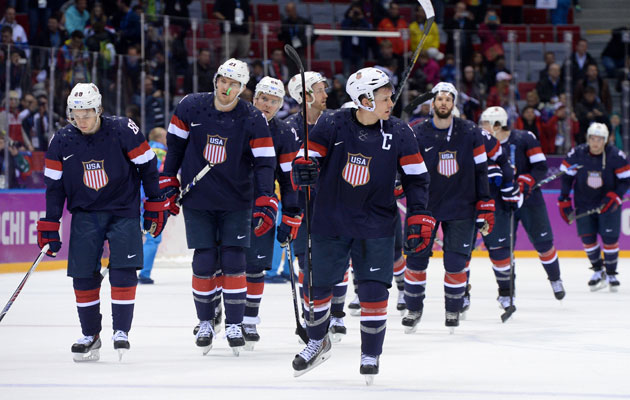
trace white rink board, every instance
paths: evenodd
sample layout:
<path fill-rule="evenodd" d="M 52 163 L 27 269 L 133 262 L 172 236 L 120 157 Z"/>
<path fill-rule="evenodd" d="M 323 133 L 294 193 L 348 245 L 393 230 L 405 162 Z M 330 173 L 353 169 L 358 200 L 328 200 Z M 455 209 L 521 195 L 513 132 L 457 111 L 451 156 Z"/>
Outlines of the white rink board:
<path fill-rule="evenodd" d="M 103 321 L 103 345 L 100 362 L 77 364 L 71 360 L 70 346 L 80 335 L 71 281 L 63 271 L 35 272 L 0 326 L 0 399 L 192 399 L 223 399 L 236 396 L 247 399 L 323 399 L 329 396 L 346 399 L 382 399 L 386 396 L 397 399 L 611 399 L 630 398 L 630 340 L 630 261 L 622 260 L 619 293 L 589 292 L 586 283 L 591 274 L 586 258 L 560 260 L 567 294 L 563 303 L 555 300 L 538 259 L 517 260 L 517 311 L 508 323 L 502 324 L 496 299 L 496 287 L 489 262 L 481 258 L 472 258 L 472 308 L 453 336 L 444 326 L 441 262 L 434 259 L 429 267 L 427 298 L 423 319 L 416 334 L 405 335 L 395 308 L 396 288 L 392 292 L 381 372 L 369 388 L 359 374 L 359 323 L 356 317 L 347 316 L 348 336 L 333 347 L 331 359 L 300 378 L 292 377 L 291 360 L 301 348 L 293 334 L 295 325 L 289 284 L 266 285 L 261 311 L 260 341 L 254 352 L 244 352 L 237 358 L 232 355 L 221 332 L 209 354 L 204 358 L 194 344 L 192 329 L 196 322 L 191 292 L 191 271 L 188 263 L 157 265 L 154 270 L 155 286 L 139 286 L 133 328 L 130 333 L 131 349 L 120 364 L 110 342 L 111 322 L 109 283 L 104 282 L 101 294 Z M 0 300 L 3 306 L 22 278 L 23 274 L 2 274 L 0 278 Z"/>

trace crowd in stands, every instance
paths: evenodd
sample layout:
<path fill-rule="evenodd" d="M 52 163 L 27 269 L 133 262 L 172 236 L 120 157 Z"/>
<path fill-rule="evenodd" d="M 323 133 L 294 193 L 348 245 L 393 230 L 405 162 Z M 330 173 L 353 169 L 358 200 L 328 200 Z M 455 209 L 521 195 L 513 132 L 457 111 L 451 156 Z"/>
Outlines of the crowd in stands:
<path fill-rule="evenodd" d="M 285 57 L 281 45 L 290 44 L 306 58 L 307 42 L 325 41 L 337 44 L 339 67 L 323 71 L 329 80 L 328 108 L 338 108 L 350 99 L 345 91 L 346 77 L 358 68 L 374 65 L 385 71 L 397 87 L 411 54 L 423 38 L 427 16 L 415 0 L 358 0 L 342 4 L 335 0 L 335 9 L 346 8 L 335 26 L 340 29 L 390 31 L 409 29 L 409 39 L 342 36 L 337 38 L 307 37 L 314 23 L 299 11 L 303 2 L 273 3 L 281 13 L 268 15 L 266 20 L 274 23 L 268 35 L 271 42 L 268 59 L 262 59 L 255 46 L 262 36 L 260 20 L 265 18 L 250 0 L 203 0 L 194 10 L 205 8 L 198 34 L 210 39 L 213 46 L 191 47 L 192 28 L 189 9 L 194 5 L 192 0 L 166 0 L 161 2 L 70 0 L 0 1 L 0 81 L 2 148 L 7 147 L 18 179 L 11 179 L 11 187 L 41 185 L 41 178 L 28 172 L 39 167 L 51 133 L 65 124 L 65 99 L 75 83 L 96 81 L 102 92 L 106 112 L 112 114 L 119 105 L 124 114 L 140 123 L 141 107 L 145 106 L 145 132 L 167 123 L 166 101 L 170 111 L 183 94 L 195 91 L 212 91 L 215 69 L 228 56 L 245 59 L 250 64 L 251 80 L 242 98 L 251 99 L 256 83 L 266 74 L 286 82 L 298 71 Z M 630 78 L 623 69 L 627 64 L 621 28 L 613 30 L 610 42 L 600 57 L 590 55 L 586 39 L 576 40 L 573 53 L 564 61 L 551 51 L 543 55 L 544 66 L 537 74 L 537 82 L 518 92 L 514 73 L 505 62 L 509 28 L 524 22 L 524 0 L 432 0 L 436 13 L 436 23 L 431 27 L 408 85 L 410 99 L 428 90 L 439 81 L 457 82 L 457 67 L 461 65 L 460 108 L 462 117 L 476 121 L 485 107 L 496 105 L 507 108 L 514 127 L 530 130 L 538 136 L 546 154 L 562 154 L 574 144 L 584 142 L 587 125 L 594 121 L 608 123 L 619 145 L 620 117 L 614 111 L 612 93 L 621 91 L 621 81 Z M 550 13 L 551 24 L 567 24 L 569 12 L 580 9 L 576 0 L 558 0 L 558 8 Z M 279 118 L 299 110 L 297 104 L 288 96 Z M 565 62 L 570 63 L 572 99 L 566 99 Z M 168 47 L 164 42 L 166 36 L 161 15 L 171 15 Z M 428 106 L 417 107 L 410 119 L 426 118 Z M 145 45 L 143 62 L 141 44 L 141 13 L 145 15 Z M 51 91 L 54 99 L 51 116 L 48 103 Z M 400 115 L 402 107 L 400 101 L 393 113 Z M 6 58 L 10 59 L 10 72 L 7 78 Z M 315 50 L 312 54 L 314 62 L 321 57 Z M 571 143 L 562 143 L 563 137 L 571 137 Z M 142 67 L 147 74 L 142 82 Z"/>

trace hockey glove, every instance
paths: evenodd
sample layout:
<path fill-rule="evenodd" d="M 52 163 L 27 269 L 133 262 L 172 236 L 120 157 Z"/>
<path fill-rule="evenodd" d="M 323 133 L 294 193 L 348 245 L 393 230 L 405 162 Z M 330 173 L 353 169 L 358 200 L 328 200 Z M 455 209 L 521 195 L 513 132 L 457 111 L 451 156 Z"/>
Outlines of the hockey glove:
<path fill-rule="evenodd" d="M 400 179 L 396 179 L 395 182 L 394 195 L 395 199 L 400 199 L 404 197 L 405 197 L 405 195 L 403 187 L 401 182 Z"/>
<path fill-rule="evenodd" d="M 573 213 L 574 215 L 574 210 L 572 206 L 571 197 L 560 196 L 557 203 L 561 217 L 568 224 L 570 224 Z"/>
<path fill-rule="evenodd" d="M 430 244 L 433 230 L 435 229 L 436 222 L 429 211 L 426 211 L 409 216 L 407 219 L 406 236 L 405 238 L 404 249 L 407 254 L 413 253 L 417 253 L 422 256 L 427 255 L 431 250 Z"/>
<path fill-rule="evenodd" d="M 41 218 L 37 224 L 38 236 L 37 234 L 39 248 L 42 249 L 44 245 L 49 244 L 49 248 L 45 254 L 51 257 L 55 257 L 60 250 L 62 242 L 60 240 L 59 230 L 60 226 L 59 221 L 51 218 Z"/>
<path fill-rule="evenodd" d="M 312 186 L 316 184 L 319 174 L 319 163 L 315 158 L 311 157 L 307 160 L 303 157 L 300 157 L 293 161 L 293 164 L 291 174 L 291 181 L 295 190 L 299 187 L 306 186 Z"/>
<path fill-rule="evenodd" d="M 476 226 L 478 229 L 484 236 L 492 232 L 494 225 L 494 221 L 495 203 L 493 199 L 486 201 L 481 200 L 476 203 L 477 216 L 476 219 Z"/>
<path fill-rule="evenodd" d="M 515 211 L 522 206 L 524 199 L 519 187 L 512 184 L 509 184 L 502 188 L 501 189 L 501 195 L 502 199 L 506 205 L 511 209 L 509 210 Z"/>
<path fill-rule="evenodd" d="M 176 200 L 180 193 L 180 184 L 176 176 L 170 176 L 161 174 L 159 178 L 159 184 L 160 194 L 166 197 L 170 202 L 169 213 L 174 216 L 179 215 L 180 207 L 177 205 Z"/>
<path fill-rule="evenodd" d="M 603 214 L 609 211 L 613 212 L 617 210 L 622 203 L 621 199 L 614 191 L 609 191 L 606 195 L 602 200 L 600 214 Z"/>
<path fill-rule="evenodd" d="M 143 218 L 144 220 L 143 229 L 154 237 L 160 236 L 166 224 L 170 211 L 171 202 L 163 196 L 159 198 L 149 198 L 144 203 L 144 210 Z"/>
<path fill-rule="evenodd" d="M 253 221 L 254 233 L 258 238 L 266 233 L 275 225 L 278 206 L 278 200 L 275 196 L 261 196 L 256 199 L 253 211 Z"/>
<path fill-rule="evenodd" d="M 283 248 L 284 247 L 297 237 L 298 231 L 302 221 L 303 216 L 299 209 L 283 209 L 281 224 L 277 227 L 277 239 Z"/>
<path fill-rule="evenodd" d="M 502 171 L 500 167 L 496 164 L 492 163 L 494 164 L 489 164 L 487 169 L 488 173 L 488 178 L 489 182 L 491 185 L 495 185 L 497 187 L 501 187 L 502 183 Z"/>
<path fill-rule="evenodd" d="M 523 175 L 518 176 L 517 181 L 519 185 L 521 193 L 523 194 L 524 198 L 525 199 L 526 199 L 532 194 L 530 193 L 536 182 L 532 175 L 526 174 L 525 174 Z"/>

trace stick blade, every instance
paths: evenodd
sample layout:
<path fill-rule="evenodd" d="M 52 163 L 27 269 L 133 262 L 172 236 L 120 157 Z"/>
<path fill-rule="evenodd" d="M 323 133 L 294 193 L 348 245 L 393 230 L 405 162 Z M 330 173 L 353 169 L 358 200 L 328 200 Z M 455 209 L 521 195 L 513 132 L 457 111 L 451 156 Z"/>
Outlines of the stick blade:
<path fill-rule="evenodd" d="M 299 55 L 295 49 L 295 48 L 288 44 L 285 44 L 284 49 L 285 52 L 289 57 L 301 70 L 303 69 L 303 65 Z"/>
<path fill-rule="evenodd" d="M 502 323 L 505 323 L 511 316 L 516 310 L 516 307 L 514 306 L 510 306 L 506 308 L 504 313 L 501 315 L 501 319 Z"/>
<path fill-rule="evenodd" d="M 418 0 L 419 3 L 423 9 L 426 15 L 427 20 L 430 19 L 434 18 L 435 14 L 434 9 L 430 0 Z M 427 25 L 431 25 L 430 23 Z"/>

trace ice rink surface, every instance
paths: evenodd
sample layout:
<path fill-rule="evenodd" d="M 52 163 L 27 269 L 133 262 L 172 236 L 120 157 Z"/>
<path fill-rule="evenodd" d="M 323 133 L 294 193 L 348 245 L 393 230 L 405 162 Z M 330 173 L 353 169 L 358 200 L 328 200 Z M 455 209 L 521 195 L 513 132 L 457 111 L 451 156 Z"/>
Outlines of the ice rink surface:
<path fill-rule="evenodd" d="M 622 259 L 619 267 L 621 286 L 618 293 L 611 293 L 606 289 L 591 294 L 586 284 L 591 274 L 586 259 L 561 259 L 561 269 L 567 295 L 562 302 L 556 300 L 538 259 L 517 259 L 517 311 L 507 323 L 501 324 L 494 279 L 488 259 L 474 257 L 471 264 L 472 307 L 452 336 L 444 326 L 443 271 L 441 259 L 433 259 L 428 270 L 427 298 L 423 318 L 415 335 L 404 334 L 400 315 L 395 308 L 397 290 L 391 290 L 387 331 L 380 369 L 373 386 L 367 387 L 359 372 L 360 350 L 359 319 L 348 315 L 345 319 L 349 335 L 333 346 L 331 359 L 299 378 L 294 378 L 290 361 L 302 348 L 294 335 L 295 325 L 289 284 L 266 284 L 261 310 L 260 341 L 253 352 L 242 351 L 240 357 L 233 356 L 221 331 L 208 355 L 204 357 L 194 343 L 192 328 L 197 324 L 191 293 L 191 271 L 189 266 L 158 264 L 154 270 L 155 286 L 138 286 L 134 322 L 130 335 L 131 349 L 119 363 L 112 346 L 109 283 L 104 282 L 101 294 L 103 321 L 101 360 L 95 363 L 73 363 L 70 351 L 71 344 L 81 336 L 71 281 L 63 271 L 35 272 L 0 326 L 0 399 L 88 399 L 290 399 L 406 399 L 630 399 L 630 261 Z M 0 307 L 4 305 L 23 277 L 23 273 L 0 275 Z M 351 285 L 346 304 L 354 297 Z"/>

